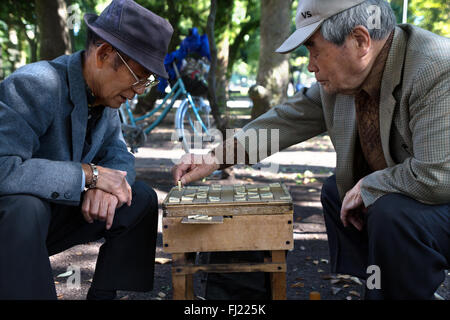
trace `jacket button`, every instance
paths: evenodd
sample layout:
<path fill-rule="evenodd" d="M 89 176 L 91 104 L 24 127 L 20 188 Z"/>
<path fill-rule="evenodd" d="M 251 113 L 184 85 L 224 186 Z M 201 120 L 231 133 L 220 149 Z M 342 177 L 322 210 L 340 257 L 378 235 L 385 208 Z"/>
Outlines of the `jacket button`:
<path fill-rule="evenodd" d="M 54 191 L 51 195 L 52 200 L 53 199 L 57 199 L 59 197 L 59 193 L 55 192 Z"/>
<path fill-rule="evenodd" d="M 68 192 L 64 193 L 65 200 L 66 199 L 70 199 L 71 197 L 71 193 L 69 192 Z"/>

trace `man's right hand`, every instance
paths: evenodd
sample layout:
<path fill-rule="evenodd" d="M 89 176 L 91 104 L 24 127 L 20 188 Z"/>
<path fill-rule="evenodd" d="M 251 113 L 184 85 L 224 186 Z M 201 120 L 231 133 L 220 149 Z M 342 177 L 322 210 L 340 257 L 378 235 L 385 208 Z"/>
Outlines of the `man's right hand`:
<path fill-rule="evenodd" d="M 216 158 L 210 153 L 203 155 L 195 155 L 190 153 L 182 156 L 180 163 L 172 168 L 172 173 L 175 186 L 179 180 L 184 185 L 194 181 L 196 181 L 208 176 L 216 170 L 220 168 L 219 164 L 216 162 Z"/>
<path fill-rule="evenodd" d="M 126 179 L 127 172 L 108 168 L 105 167 L 97 166 L 98 172 L 98 179 L 95 187 L 104 191 L 112 194 L 116 196 L 118 200 L 117 208 L 121 207 L 125 202 L 129 206 L 131 205 L 132 197 L 132 190 Z M 92 177 L 92 173 L 90 167 L 83 164 L 83 169 L 86 175 L 86 181 L 90 181 Z"/>

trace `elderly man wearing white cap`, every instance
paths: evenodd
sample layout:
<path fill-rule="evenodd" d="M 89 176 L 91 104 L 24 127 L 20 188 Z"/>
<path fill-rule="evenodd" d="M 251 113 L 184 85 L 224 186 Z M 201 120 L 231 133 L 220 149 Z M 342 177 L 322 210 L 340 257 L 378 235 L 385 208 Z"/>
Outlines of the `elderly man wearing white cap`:
<path fill-rule="evenodd" d="M 279 147 L 283 149 L 325 132 L 329 134 L 337 155 L 336 174 L 324 182 L 321 198 L 327 230 L 332 272 L 350 274 L 366 279 L 376 270 L 377 281 L 368 284 L 365 296 L 369 299 L 432 299 L 438 286 L 445 280 L 445 269 L 449 268 L 450 252 L 450 40 L 408 24 L 396 25 L 394 15 L 388 3 L 382 0 L 300 0 L 296 17 L 297 30 L 280 46 L 277 52 L 287 53 L 304 44 L 310 53 L 308 71 L 315 73 L 317 82 L 243 127 L 243 132 L 252 129 L 279 129 Z M 206 155 L 203 164 L 193 164 L 187 154 L 173 170 L 174 179 L 187 183 L 208 175 L 215 170 L 229 166 L 218 156 L 235 150 L 240 140 L 238 135 Z M 249 157 L 249 146 L 245 146 L 247 164 Z"/>

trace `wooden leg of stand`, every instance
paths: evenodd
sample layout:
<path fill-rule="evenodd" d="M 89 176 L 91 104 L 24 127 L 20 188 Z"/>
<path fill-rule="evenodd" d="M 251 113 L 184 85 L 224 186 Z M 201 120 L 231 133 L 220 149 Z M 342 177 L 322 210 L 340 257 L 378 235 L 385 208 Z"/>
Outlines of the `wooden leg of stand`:
<path fill-rule="evenodd" d="M 286 300 L 286 272 L 272 272 L 271 274 L 272 300 Z M 286 263 L 285 250 L 278 250 L 276 251 L 272 251 L 272 262 L 281 263 Z"/>
<path fill-rule="evenodd" d="M 194 300 L 193 274 L 183 274 L 181 275 L 177 273 L 177 267 L 181 267 L 190 264 L 194 264 L 195 255 L 182 253 L 180 254 L 172 254 L 172 278 L 173 296 L 173 300 Z"/>
<path fill-rule="evenodd" d="M 177 266 L 181 266 L 185 264 L 186 260 L 185 254 L 172 254 L 172 282 L 173 296 L 173 300 L 187 300 L 186 287 L 187 279 L 186 275 L 178 275 L 176 271 Z"/>

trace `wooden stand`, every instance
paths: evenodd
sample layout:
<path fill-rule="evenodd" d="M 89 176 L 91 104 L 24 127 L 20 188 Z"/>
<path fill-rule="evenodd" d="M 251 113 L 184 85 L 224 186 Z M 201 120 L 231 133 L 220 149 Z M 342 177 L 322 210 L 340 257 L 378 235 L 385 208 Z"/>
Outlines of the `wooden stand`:
<path fill-rule="evenodd" d="M 263 263 L 237 263 L 221 264 L 195 265 L 193 259 L 188 259 L 189 253 L 184 253 L 172 254 L 173 261 L 172 264 L 172 274 L 173 296 L 174 300 L 194 300 L 193 274 L 199 271 L 211 273 L 253 272 L 267 272 L 271 273 L 271 278 L 272 300 L 286 300 L 286 271 L 285 250 L 278 251 L 271 251 L 271 260 Z"/>
<path fill-rule="evenodd" d="M 167 200 L 171 192 L 163 203 L 163 247 L 164 251 L 172 254 L 172 271 L 173 299 L 177 300 L 194 299 L 193 280 L 193 274 L 199 271 L 213 273 L 252 272 L 269 272 L 271 276 L 272 298 L 276 300 L 286 299 L 286 250 L 293 250 L 293 210 L 291 201 L 260 201 L 256 203 L 237 203 L 233 202 L 221 203 L 199 203 L 170 205 Z M 194 257 L 196 252 L 213 252 L 215 251 L 271 251 L 271 256 L 262 263 L 195 264 Z M 188 215 L 200 213 L 214 217 L 214 219 L 194 221 L 187 219 Z M 283 186 L 283 191 L 287 190 Z"/>

